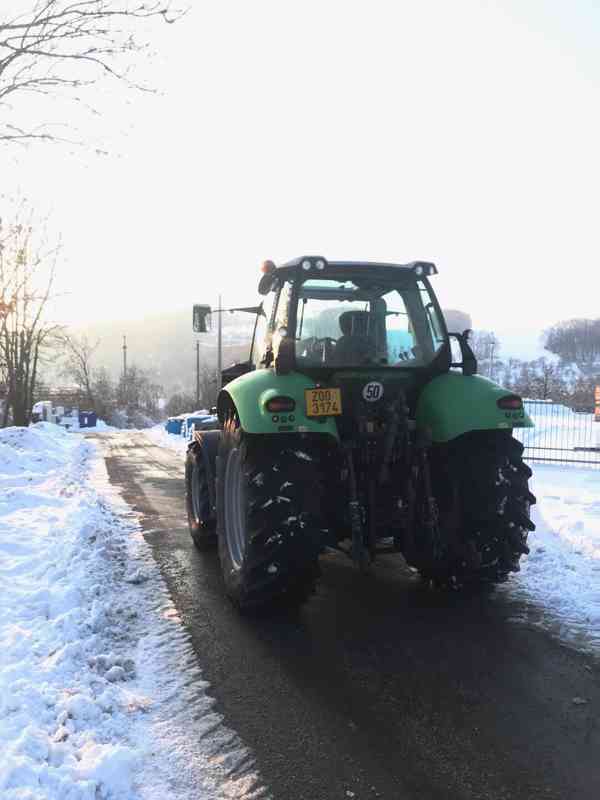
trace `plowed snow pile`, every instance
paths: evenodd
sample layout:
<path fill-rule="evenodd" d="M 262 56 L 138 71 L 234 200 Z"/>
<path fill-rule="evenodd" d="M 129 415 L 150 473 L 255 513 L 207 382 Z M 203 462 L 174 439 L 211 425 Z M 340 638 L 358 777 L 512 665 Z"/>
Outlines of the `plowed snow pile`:
<path fill-rule="evenodd" d="M 249 755 L 236 737 L 222 725 L 197 671 L 188 641 L 170 603 L 136 521 L 119 498 L 111 495 L 102 464 L 91 443 L 46 422 L 31 427 L 0 429 L 0 797 L 4 800 L 95 800 L 99 799 L 264 797 Z M 192 724 L 197 736 L 190 742 L 189 730 Z"/>

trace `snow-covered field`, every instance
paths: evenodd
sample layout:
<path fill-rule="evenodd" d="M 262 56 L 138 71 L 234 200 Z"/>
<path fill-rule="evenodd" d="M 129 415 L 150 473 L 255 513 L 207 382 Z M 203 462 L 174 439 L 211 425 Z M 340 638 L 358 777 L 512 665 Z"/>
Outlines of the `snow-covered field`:
<path fill-rule="evenodd" d="M 264 796 L 249 753 L 218 716 L 197 667 L 188 640 L 133 515 L 108 483 L 103 462 L 92 443 L 47 422 L 25 429 L 11 428 L 0 430 L 0 797 L 4 800 L 162 800 L 166 798 L 247 798 Z M 191 742 L 188 732 L 192 720 L 197 735 Z"/>

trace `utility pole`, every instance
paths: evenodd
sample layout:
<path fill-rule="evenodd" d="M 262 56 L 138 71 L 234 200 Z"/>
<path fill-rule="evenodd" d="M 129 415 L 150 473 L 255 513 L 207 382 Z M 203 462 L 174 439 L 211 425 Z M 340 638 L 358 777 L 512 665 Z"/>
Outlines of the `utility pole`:
<path fill-rule="evenodd" d="M 199 407 L 200 403 L 200 343 L 197 339 L 196 344 L 196 406 Z"/>
<path fill-rule="evenodd" d="M 493 365 L 494 355 L 495 341 L 494 334 L 492 333 L 489 340 L 491 349 L 490 352 L 490 359 L 489 378 L 492 379 L 493 375 Z"/>
<path fill-rule="evenodd" d="M 218 318 L 218 323 L 217 364 L 217 393 L 220 391 L 222 378 L 222 314 L 223 304 L 221 295 L 219 295 L 218 302 L 218 307 L 219 311 Z"/>
<path fill-rule="evenodd" d="M 123 348 L 122 346 L 123 354 L 123 378 L 126 379 L 127 375 L 127 350 L 126 337 L 124 334 L 123 339 Z"/>

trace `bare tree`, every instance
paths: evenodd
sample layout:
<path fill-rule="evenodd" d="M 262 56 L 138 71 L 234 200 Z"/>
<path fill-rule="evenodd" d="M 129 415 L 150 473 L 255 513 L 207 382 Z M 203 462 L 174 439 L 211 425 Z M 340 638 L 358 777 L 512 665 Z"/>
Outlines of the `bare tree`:
<path fill-rule="evenodd" d="M 99 345 L 99 340 L 90 341 L 86 335 L 77 336 L 73 334 L 65 333 L 58 338 L 65 355 L 65 360 L 62 371 L 64 375 L 72 379 L 77 386 L 85 395 L 86 400 L 90 408 L 95 408 L 95 401 L 93 388 L 94 378 L 92 367 L 92 358 Z"/>
<path fill-rule="evenodd" d="M 107 78 L 117 80 L 139 89 L 149 88 L 134 81 L 131 75 L 132 58 L 147 47 L 136 35 L 140 22 L 156 17 L 171 24 L 185 12 L 172 7 L 170 0 L 31 0 L 30 9 L 0 21 L 0 107 L 4 121 L 0 123 L 0 142 L 67 139 L 57 133 L 57 128 L 46 122 L 31 125 L 18 114 L 19 100 L 29 97 L 63 97 L 81 104 L 88 89 Z"/>
<path fill-rule="evenodd" d="M 94 408 L 100 418 L 107 420 L 115 409 L 116 399 L 116 387 L 108 371 L 105 367 L 101 367 L 93 371 L 92 389 L 92 393 L 94 400 Z"/>
<path fill-rule="evenodd" d="M 158 415 L 158 405 L 163 393 L 163 387 L 154 380 L 150 372 L 132 364 L 121 377 L 116 389 L 116 398 L 118 405 L 130 415 L 136 412 L 142 412 L 152 417 Z"/>
<path fill-rule="evenodd" d="M 169 399 L 165 407 L 165 412 L 167 416 L 176 416 L 186 412 L 190 412 L 194 408 L 195 402 L 194 395 L 190 392 L 176 392 Z"/>
<path fill-rule="evenodd" d="M 208 364 L 202 364 L 200 371 L 200 404 L 202 408 L 209 409 L 215 405 L 217 400 L 217 379 L 216 370 Z"/>
<path fill-rule="evenodd" d="M 45 320 L 44 315 L 52 291 L 58 247 L 47 247 L 32 226 L 32 213 L 21 203 L 14 221 L 9 224 L 0 221 L 0 319 L 0 382 L 5 383 L 7 399 L 0 424 L 6 426 L 11 411 L 14 425 L 24 425 L 28 423 L 33 402 L 40 363 L 44 349 L 50 345 L 59 328 Z"/>
<path fill-rule="evenodd" d="M 489 362 L 491 358 L 498 357 L 500 349 L 500 342 L 498 338 L 493 332 L 484 330 L 474 330 L 470 340 L 470 344 L 478 361 L 485 362 Z"/>
<path fill-rule="evenodd" d="M 549 399 L 558 400 L 562 390 L 561 382 L 562 384 L 561 371 L 559 365 L 543 357 L 531 362 L 532 369 L 531 384 L 531 396 L 535 398 L 544 400 Z"/>

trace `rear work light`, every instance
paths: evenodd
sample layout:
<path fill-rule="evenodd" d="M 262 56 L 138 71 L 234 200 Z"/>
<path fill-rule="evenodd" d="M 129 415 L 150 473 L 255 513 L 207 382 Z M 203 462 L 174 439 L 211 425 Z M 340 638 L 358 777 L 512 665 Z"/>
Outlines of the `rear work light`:
<path fill-rule="evenodd" d="M 498 407 L 503 410 L 521 410 L 523 407 L 523 402 L 520 396 L 512 395 L 508 395 L 498 399 L 497 404 Z"/>
<path fill-rule="evenodd" d="M 303 270 L 308 272 L 313 270 L 324 271 L 327 265 L 327 262 L 325 258 L 321 256 L 304 256 L 296 262 L 300 267 Z"/>
<path fill-rule="evenodd" d="M 429 262 L 416 261 L 406 265 L 411 267 L 414 273 L 417 277 L 428 276 L 434 275 L 438 273 L 437 267 L 433 263 Z"/>
<path fill-rule="evenodd" d="M 294 398 L 283 396 L 277 396 L 268 400 L 265 405 L 268 412 L 275 413 L 294 412 L 296 405 Z"/>

